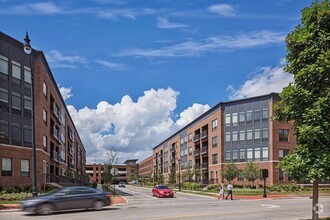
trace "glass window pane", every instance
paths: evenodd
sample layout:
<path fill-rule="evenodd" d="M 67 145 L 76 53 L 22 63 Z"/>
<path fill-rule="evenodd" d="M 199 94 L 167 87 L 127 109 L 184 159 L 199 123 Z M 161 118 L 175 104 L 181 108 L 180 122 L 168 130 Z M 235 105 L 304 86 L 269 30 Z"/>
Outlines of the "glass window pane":
<path fill-rule="evenodd" d="M 257 139 L 260 139 L 260 129 L 255 129 L 255 137 L 253 138 Z"/>
<path fill-rule="evenodd" d="M 231 141 L 231 137 L 230 133 L 232 132 L 226 132 L 225 140 L 226 142 L 230 142 Z"/>
<path fill-rule="evenodd" d="M 255 148 L 255 153 L 254 151 L 255 155 L 254 153 L 255 159 L 256 160 L 260 160 L 260 148 Z"/>
<path fill-rule="evenodd" d="M 246 136 L 247 140 L 252 140 L 252 130 L 247 130 L 247 138 Z"/>
<path fill-rule="evenodd" d="M 12 107 L 16 109 L 21 110 L 21 95 L 19 93 L 13 92 L 12 93 Z"/>
<path fill-rule="evenodd" d="M 245 139 L 245 131 L 240 131 L 240 141 L 244 141 Z"/>
<path fill-rule="evenodd" d="M 240 112 L 239 115 L 239 122 L 245 122 L 245 112 Z"/>
<path fill-rule="evenodd" d="M 3 156 L 2 161 L 2 171 L 12 171 L 12 167 L 11 158 L 4 158 Z"/>
<path fill-rule="evenodd" d="M 252 121 L 252 111 L 247 111 L 246 117 L 246 121 Z"/>
<path fill-rule="evenodd" d="M 237 131 L 233 131 L 232 134 L 232 141 L 237 141 L 238 139 L 238 132 Z"/>
<path fill-rule="evenodd" d="M 269 115 L 268 117 L 269 112 L 268 114 L 268 109 L 263 109 L 262 112 L 262 119 L 268 119 Z"/>
<path fill-rule="evenodd" d="M 254 120 L 260 120 L 260 110 L 255 110 L 254 113 Z"/>
<path fill-rule="evenodd" d="M 264 139 L 268 139 L 268 128 L 263 128 L 262 131 L 262 138 Z"/>
<path fill-rule="evenodd" d="M 25 96 L 24 97 L 24 108 L 27 109 L 32 110 L 32 101 L 31 97 Z"/>
<path fill-rule="evenodd" d="M 29 167 L 29 160 L 21 160 L 21 172 L 29 172 L 30 168 Z"/>
<path fill-rule="evenodd" d="M 15 79 L 21 80 L 21 67 L 19 63 L 12 61 L 13 62 L 12 65 L 12 77 L 17 78 Z"/>
<path fill-rule="evenodd" d="M 232 122 L 234 126 L 237 125 L 238 117 L 237 113 L 233 113 L 232 116 Z"/>
<path fill-rule="evenodd" d="M 11 128 L 12 133 L 11 136 L 11 140 L 13 145 L 21 145 L 21 126 L 18 124 L 12 124 L 12 130 Z"/>
<path fill-rule="evenodd" d="M 31 74 L 31 69 L 27 67 L 24 67 L 24 82 L 31 84 L 32 83 Z"/>
<path fill-rule="evenodd" d="M 0 101 L 8 103 L 8 96 L 9 98 L 8 93 L 8 89 L 2 88 L 0 88 Z"/>
<path fill-rule="evenodd" d="M 0 143 L 9 144 L 9 126 L 7 121 L 2 121 L 1 119 L 0 124 Z"/>
<path fill-rule="evenodd" d="M 0 73 L 2 73 L 8 75 L 8 58 L 1 55 L 0 56 Z"/>
<path fill-rule="evenodd" d="M 252 160 L 253 158 L 253 149 L 249 148 L 251 149 L 247 149 L 247 158 L 248 160 Z"/>
<path fill-rule="evenodd" d="M 231 117 L 230 114 L 226 114 L 225 119 L 225 123 L 226 125 L 230 125 L 231 121 Z"/>

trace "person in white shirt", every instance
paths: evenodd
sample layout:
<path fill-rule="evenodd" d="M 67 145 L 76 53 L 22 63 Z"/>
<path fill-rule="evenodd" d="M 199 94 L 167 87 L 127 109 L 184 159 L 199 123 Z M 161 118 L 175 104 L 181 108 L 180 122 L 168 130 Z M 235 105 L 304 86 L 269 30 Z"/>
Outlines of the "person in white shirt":
<path fill-rule="evenodd" d="M 228 193 L 226 197 L 226 201 L 229 195 L 231 196 L 231 200 L 233 200 L 232 191 L 233 187 L 230 181 L 229 184 L 227 186 Z"/>
<path fill-rule="evenodd" d="M 224 184 L 222 183 L 220 187 L 218 198 L 219 200 L 220 198 L 224 199 Z"/>

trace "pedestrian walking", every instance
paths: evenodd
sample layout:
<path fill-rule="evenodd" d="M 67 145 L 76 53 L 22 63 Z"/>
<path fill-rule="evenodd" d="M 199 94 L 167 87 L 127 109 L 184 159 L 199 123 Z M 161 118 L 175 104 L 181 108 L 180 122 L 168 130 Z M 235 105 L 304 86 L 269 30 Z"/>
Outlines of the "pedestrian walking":
<path fill-rule="evenodd" d="M 223 200 L 224 198 L 224 184 L 222 183 L 220 187 L 219 192 L 218 199 L 222 198 Z"/>
<path fill-rule="evenodd" d="M 232 191 L 233 187 L 230 181 L 229 184 L 227 186 L 228 193 L 226 197 L 226 201 L 229 195 L 231 196 L 231 200 L 233 200 Z"/>

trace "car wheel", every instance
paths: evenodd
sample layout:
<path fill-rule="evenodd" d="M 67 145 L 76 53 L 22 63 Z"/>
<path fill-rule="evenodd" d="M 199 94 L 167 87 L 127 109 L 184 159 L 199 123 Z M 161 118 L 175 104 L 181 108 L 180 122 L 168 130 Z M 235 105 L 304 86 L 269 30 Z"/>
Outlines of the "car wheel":
<path fill-rule="evenodd" d="M 42 215 L 48 215 L 53 213 L 54 211 L 54 207 L 52 205 L 48 204 L 43 204 L 39 206 L 38 205 L 36 212 L 37 214 Z"/>
<path fill-rule="evenodd" d="M 94 201 L 92 204 L 92 208 L 95 210 L 101 210 L 105 205 L 105 203 L 103 201 L 99 200 L 98 201 Z"/>

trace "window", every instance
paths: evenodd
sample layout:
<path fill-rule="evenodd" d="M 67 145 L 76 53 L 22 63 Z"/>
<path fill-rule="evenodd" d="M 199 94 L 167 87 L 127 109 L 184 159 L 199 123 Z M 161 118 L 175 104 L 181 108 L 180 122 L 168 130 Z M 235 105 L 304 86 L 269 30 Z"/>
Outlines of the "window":
<path fill-rule="evenodd" d="M 254 155 L 255 161 L 260 161 L 261 155 L 261 151 L 260 150 L 262 149 L 258 148 L 255 148 L 254 151 Z"/>
<path fill-rule="evenodd" d="M 8 80 L 8 58 L 4 56 L 0 55 L 0 74 L 1 72 L 0 77 L 7 80 Z"/>
<path fill-rule="evenodd" d="M 48 125 L 47 124 L 47 112 L 44 108 L 43 111 L 43 120 L 44 124 Z"/>
<path fill-rule="evenodd" d="M 6 121 L 0 120 L 0 143 L 7 144 L 9 144 L 9 126 L 8 121 Z"/>
<path fill-rule="evenodd" d="M 192 133 L 191 132 L 188 136 L 188 142 L 191 142 L 193 138 Z"/>
<path fill-rule="evenodd" d="M 260 120 L 260 110 L 255 110 L 254 113 L 254 120 L 256 121 Z"/>
<path fill-rule="evenodd" d="M 29 177 L 30 175 L 30 164 L 29 160 L 22 159 L 21 162 L 21 167 L 20 174 L 21 172 L 21 177 Z"/>
<path fill-rule="evenodd" d="M 268 108 L 264 108 L 266 109 L 262 109 L 262 119 L 268 119 L 269 117 L 269 115 Z"/>
<path fill-rule="evenodd" d="M 279 141 L 288 142 L 288 138 L 289 130 L 283 129 L 279 129 Z"/>
<path fill-rule="evenodd" d="M 21 94 L 17 93 L 12 91 L 12 113 L 16 115 L 21 115 Z"/>
<path fill-rule="evenodd" d="M 217 128 L 218 122 L 217 124 L 217 119 L 216 119 L 212 121 L 212 131 L 216 130 Z"/>
<path fill-rule="evenodd" d="M 255 140 L 259 140 L 260 138 L 260 129 L 255 129 L 254 132 L 254 138 Z"/>
<path fill-rule="evenodd" d="M 24 133 L 22 134 L 24 134 L 23 138 L 24 136 L 23 141 L 23 145 L 27 147 L 32 147 L 32 131 L 31 127 L 27 126 L 24 126 Z"/>
<path fill-rule="evenodd" d="M 235 149 L 231 152 L 233 152 L 233 162 L 237 162 L 238 160 L 238 151 L 239 150 Z"/>
<path fill-rule="evenodd" d="M 14 83 L 21 84 L 21 64 L 15 61 L 12 61 L 12 80 Z"/>
<path fill-rule="evenodd" d="M 247 130 L 246 137 L 247 140 L 252 140 L 252 130 Z"/>
<path fill-rule="evenodd" d="M 280 149 L 279 152 L 279 160 L 282 161 L 284 157 L 288 155 L 289 154 L 289 150 L 287 149 Z"/>
<path fill-rule="evenodd" d="M 22 145 L 21 137 L 22 135 L 21 129 L 21 125 L 19 124 L 13 123 L 11 127 L 11 143 L 14 145 Z"/>
<path fill-rule="evenodd" d="M 237 126 L 238 116 L 238 114 L 237 113 L 233 113 L 232 116 L 232 120 L 233 126 Z"/>
<path fill-rule="evenodd" d="M 227 162 L 231 160 L 231 151 L 230 150 L 226 150 L 225 153 L 225 161 Z"/>
<path fill-rule="evenodd" d="M 264 139 L 268 139 L 268 128 L 263 128 L 262 131 L 262 138 Z"/>
<path fill-rule="evenodd" d="M 252 120 L 252 111 L 247 111 L 246 116 L 246 120 L 247 122 L 251 122 Z"/>
<path fill-rule="evenodd" d="M 43 93 L 46 98 L 47 98 L 47 86 L 45 82 L 43 82 Z"/>
<path fill-rule="evenodd" d="M 245 162 L 245 149 L 240 149 L 239 160 L 241 162 Z"/>
<path fill-rule="evenodd" d="M 30 68 L 26 66 L 24 66 L 24 86 L 28 88 L 31 88 L 32 82 L 31 68 Z"/>
<path fill-rule="evenodd" d="M 269 156 L 268 157 L 269 152 L 268 148 L 269 147 L 265 148 L 266 147 L 262 148 L 262 155 L 263 161 L 264 161 L 268 160 Z"/>
<path fill-rule="evenodd" d="M 2 160 L 2 176 L 12 176 L 12 158 L 7 158 L 3 157 Z"/>
<path fill-rule="evenodd" d="M 9 98 L 8 89 L 2 88 L 0 86 L 0 110 L 4 112 L 9 112 L 9 107 L 8 100 Z"/>
<path fill-rule="evenodd" d="M 243 172 L 241 169 L 238 174 L 237 180 L 240 181 L 244 181 L 244 177 Z"/>
<path fill-rule="evenodd" d="M 43 135 L 43 146 L 45 151 L 47 151 L 47 136 Z"/>
<path fill-rule="evenodd" d="M 29 97 L 24 95 L 24 117 L 31 118 L 32 114 L 32 101 L 31 97 Z"/>
<path fill-rule="evenodd" d="M 240 112 L 239 115 L 239 122 L 241 123 L 245 122 L 245 112 Z"/>
<path fill-rule="evenodd" d="M 248 161 L 252 161 L 253 159 L 253 150 L 254 149 L 251 148 L 247 149 L 247 159 Z"/>
<path fill-rule="evenodd" d="M 238 140 L 238 132 L 237 131 L 233 131 L 232 134 L 232 140 L 233 142 L 237 142 Z"/>
<path fill-rule="evenodd" d="M 217 136 L 216 136 L 212 138 L 212 147 L 217 147 L 218 140 Z"/>
<path fill-rule="evenodd" d="M 192 155 L 193 150 L 192 147 L 189 147 L 189 155 Z"/>
<path fill-rule="evenodd" d="M 240 131 L 240 141 L 244 141 L 245 139 L 245 131 Z"/>
<path fill-rule="evenodd" d="M 212 154 L 212 164 L 217 164 L 218 162 L 218 154 Z"/>
<path fill-rule="evenodd" d="M 231 132 L 226 132 L 225 139 L 226 142 L 230 142 L 231 140 Z"/>
<path fill-rule="evenodd" d="M 230 114 L 226 114 L 225 117 L 225 122 L 226 126 L 230 126 L 231 120 L 231 115 Z"/>
<path fill-rule="evenodd" d="M 279 181 L 283 181 L 284 179 L 284 171 L 281 169 L 279 169 Z"/>

